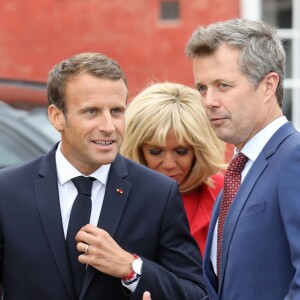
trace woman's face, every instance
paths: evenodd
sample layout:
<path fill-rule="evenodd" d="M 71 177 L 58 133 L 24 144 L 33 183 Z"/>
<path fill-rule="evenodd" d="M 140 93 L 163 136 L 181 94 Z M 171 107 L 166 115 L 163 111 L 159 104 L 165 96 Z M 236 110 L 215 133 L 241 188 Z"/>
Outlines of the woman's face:
<path fill-rule="evenodd" d="M 145 160 L 148 167 L 154 170 L 164 174 L 172 178 L 178 182 L 179 186 L 182 184 L 188 175 L 192 167 L 194 156 L 193 150 L 192 146 L 188 145 L 180 145 L 172 129 L 170 129 L 166 137 L 166 142 L 164 147 L 159 146 L 146 143 L 142 145 L 142 149 Z"/>

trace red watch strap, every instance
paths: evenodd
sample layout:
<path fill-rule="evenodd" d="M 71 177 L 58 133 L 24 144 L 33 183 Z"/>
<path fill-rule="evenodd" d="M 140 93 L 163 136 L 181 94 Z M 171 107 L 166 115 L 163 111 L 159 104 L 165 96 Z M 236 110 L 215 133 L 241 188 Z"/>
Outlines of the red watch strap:
<path fill-rule="evenodd" d="M 136 276 L 136 274 L 133 269 L 132 269 L 131 273 L 125 277 L 122 278 L 122 280 L 126 281 L 130 281 L 132 279 Z M 140 259 L 138 255 L 134 254 L 133 253 L 134 259 L 134 260 L 139 259 Z"/>

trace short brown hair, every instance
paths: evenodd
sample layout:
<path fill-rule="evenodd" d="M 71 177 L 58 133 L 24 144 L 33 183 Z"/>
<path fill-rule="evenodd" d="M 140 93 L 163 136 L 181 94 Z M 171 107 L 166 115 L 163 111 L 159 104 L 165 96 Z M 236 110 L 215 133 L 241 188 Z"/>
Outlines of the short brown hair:
<path fill-rule="evenodd" d="M 100 53 L 80 53 L 62 61 L 53 67 L 49 74 L 47 88 L 48 99 L 49 105 L 52 104 L 54 105 L 65 113 L 66 112 L 65 101 L 65 91 L 67 82 L 73 77 L 82 73 L 87 73 L 93 76 L 104 79 L 115 80 L 123 79 L 126 86 L 128 86 L 126 76 L 118 63 L 114 60 Z"/>

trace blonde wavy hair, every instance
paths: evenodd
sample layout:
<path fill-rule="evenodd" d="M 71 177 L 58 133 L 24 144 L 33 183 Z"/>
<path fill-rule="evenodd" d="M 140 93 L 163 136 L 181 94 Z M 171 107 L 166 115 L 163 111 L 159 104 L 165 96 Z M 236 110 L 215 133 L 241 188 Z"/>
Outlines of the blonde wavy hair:
<path fill-rule="evenodd" d="M 125 117 L 126 123 L 124 141 L 120 151 L 124 156 L 135 161 L 147 166 L 142 150 L 143 143 L 165 147 L 166 137 L 169 130 L 173 129 L 179 144 L 192 146 L 194 154 L 194 161 L 191 169 L 187 177 L 179 187 L 181 193 L 187 192 L 203 184 L 213 187 L 211 176 L 227 166 L 224 164 L 225 156 L 225 144 L 217 138 L 207 118 L 203 107 L 200 101 L 200 93 L 194 89 L 184 85 L 175 83 L 166 82 L 153 84 L 144 90 L 131 101 L 127 109 Z"/>

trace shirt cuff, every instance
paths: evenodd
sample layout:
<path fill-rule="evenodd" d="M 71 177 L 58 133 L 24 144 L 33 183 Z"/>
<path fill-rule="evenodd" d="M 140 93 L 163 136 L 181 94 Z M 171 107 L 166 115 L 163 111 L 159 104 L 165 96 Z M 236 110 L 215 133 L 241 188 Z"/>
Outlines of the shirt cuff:
<path fill-rule="evenodd" d="M 140 276 L 137 280 L 130 284 L 125 284 L 123 280 L 121 280 L 123 286 L 130 290 L 131 293 L 134 293 L 138 284 L 138 283 L 140 279 Z"/>

